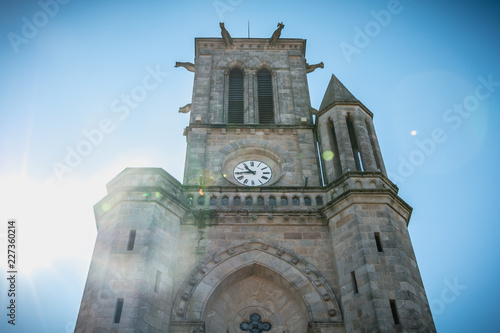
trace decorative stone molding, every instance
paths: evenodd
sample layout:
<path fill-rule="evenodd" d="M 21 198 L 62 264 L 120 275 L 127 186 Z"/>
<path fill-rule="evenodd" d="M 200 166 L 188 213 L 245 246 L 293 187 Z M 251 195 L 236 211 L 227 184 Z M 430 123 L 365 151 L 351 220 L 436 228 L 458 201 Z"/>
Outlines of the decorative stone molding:
<path fill-rule="evenodd" d="M 211 255 L 208 259 L 194 268 L 189 278 L 184 282 L 179 291 L 174 302 L 175 313 L 173 315 L 176 321 L 204 321 L 206 315 L 205 311 L 212 295 L 227 278 L 247 267 L 258 265 L 273 272 L 279 276 L 292 288 L 307 309 L 308 321 L 318 321 L 336 323 L 342 323 L 342 318 L 339 304 L 331 288 L 323 277 L 313 266 L 293 252 L 273 244 L 268 243 L 261 240 L 239 241 L 231 246 Z"/>

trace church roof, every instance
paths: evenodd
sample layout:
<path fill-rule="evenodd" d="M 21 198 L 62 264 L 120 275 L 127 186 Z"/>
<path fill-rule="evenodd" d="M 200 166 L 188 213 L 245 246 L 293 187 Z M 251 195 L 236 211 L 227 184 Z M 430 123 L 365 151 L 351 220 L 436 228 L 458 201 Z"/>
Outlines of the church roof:
<path fill-rule="evenodd" d="M 344 86 L 336 76 L 332 74 L 332 76 L 324 96 L 319 110 L 320 112 L 328 108 L 333 104 L 361 104 L 358 99 L 354 97 L 350 91 Z"/>

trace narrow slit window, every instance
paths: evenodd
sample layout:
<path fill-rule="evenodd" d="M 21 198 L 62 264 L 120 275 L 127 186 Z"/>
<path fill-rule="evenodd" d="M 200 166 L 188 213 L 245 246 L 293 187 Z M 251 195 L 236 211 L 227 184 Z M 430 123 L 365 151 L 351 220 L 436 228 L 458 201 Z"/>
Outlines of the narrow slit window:
<path fill-rule="evenodd" d="M 356 279 L 355 273 L 353 270 L 351 273 L 351 277 L 353 288 L 353 290 L 355 294 L 359 292 L 358 289 L 358 287 Z"/>
<path fill-rule="evenodd" d="M 393 299 L 390 300 L 390 305 L 392 313 L 393 318 L 394 320 L 394 324 L 399 325 L 400 323 L 400 321 L 396 305 L 396 301 Z"/>
<path fill-rule="evenodd" d="M 136 234 L 136 230 L 130 230 L 129 237 L 128 241 L 127 248 L 128 251 L 132 251 L 134 247 L 135 243 Z"/>
<path fill-rule="evenodd" d="M 228 111 L 228 123 L 233 124 L 244 124 L 244 107 L 243 80 L 244 76 L 242 70 L 238 68 L 233 68 L 229 74 Z"/>
<path fill-rule="evenodd" d="M 350 121 L 350 116 L 347 116 L 346 119 L 347 126 L 350 140 L 353 154 L 355 160 L 356 170 L 357 171 L 363 171 L 361 160 L 361 157 L 357 140 L 354 129 L 354 126 L 351 120 Z"/>
<path fill-rule="evenodd" d="M 262 69 L 257 72 L 258 94 L 259 122 L 261 124 L 274 124 L 273 96 L 272 85 L 272 77 L 270 71 L 266 69 Z"/>
<path fill-rule="evenodd" d="M 380 236 L 379 232 L 375 232 L 374 235 L 375 236 L 375 240 L 378 252 L 383 252 L 382 244 L 381 243 Z"/>
<path fill-rule="evenodd" d="M 342 171 L 340 159 L 339 149 L 336 134 L 334 125 L 332 121 L 330 120 L 327 124 L 330 131 L 329 132 L 330 144 L 333 150 L 333 152 L 332 150 L 333 156 L 332 161 L 333 159 L 334 177 L 336 178 L 340 177 L 342 175 Z"/>
<path fill-rule="evenodd" d="M 161 280 L 162 274 L 160 271 L 157 271 L 154 290 L 157 294 L 159 292 Z"/>
<path fill-rule="evenodd" d="M 119 323 L 120 321 L 123 307 L 124 299 L 122 298 L 118 298 L 116 304 L 114 319 L 114 323 Z"/>

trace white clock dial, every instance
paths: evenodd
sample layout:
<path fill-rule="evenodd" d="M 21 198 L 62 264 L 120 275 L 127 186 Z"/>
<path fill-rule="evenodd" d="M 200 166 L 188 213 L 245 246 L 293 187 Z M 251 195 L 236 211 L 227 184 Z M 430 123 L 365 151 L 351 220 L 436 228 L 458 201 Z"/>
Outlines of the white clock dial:
<path fill-rule="evenodd" d="M 266 163 L 256 160 L 248 160 L 239 163 L 235 167 L 233 173 L 234 178 L 242 185 L 251 186 L 260 186 L 265 184 L 271 180 L 272 176 L 272 170 Z"/>

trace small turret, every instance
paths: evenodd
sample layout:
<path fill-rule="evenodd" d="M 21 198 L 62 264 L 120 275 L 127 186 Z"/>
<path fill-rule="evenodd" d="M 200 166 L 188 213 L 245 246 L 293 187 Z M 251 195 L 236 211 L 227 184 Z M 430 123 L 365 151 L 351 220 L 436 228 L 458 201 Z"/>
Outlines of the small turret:
<path fill-rule="evenodd" d="M 358 171 L 381 172 L 386 175 L 385 168 L 373 124 L 373 115 L 340 81 L 336 76 L 332 75 L 317 116 L 317 122 L 320 147 L 326 183 L 330 183 L 348 171 Z"/>

